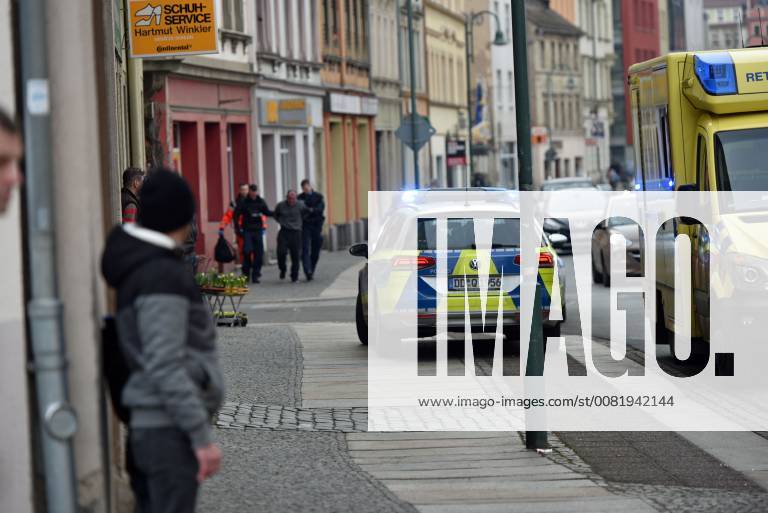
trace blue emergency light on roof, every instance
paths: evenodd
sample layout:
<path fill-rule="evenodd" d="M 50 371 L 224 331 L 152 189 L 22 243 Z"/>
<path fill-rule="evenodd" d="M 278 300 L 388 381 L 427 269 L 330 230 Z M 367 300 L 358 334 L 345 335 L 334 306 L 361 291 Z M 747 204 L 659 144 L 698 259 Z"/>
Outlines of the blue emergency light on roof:
<path fill-rule="evenodd" d="M 707 53 L 695 55 L 694 67 L 696 75 L 705 91 L 711 95 L 722 95 L 737 94 L 737 87 L 735 66 L 729 52 L 718 52 L 716 53 Z"/>

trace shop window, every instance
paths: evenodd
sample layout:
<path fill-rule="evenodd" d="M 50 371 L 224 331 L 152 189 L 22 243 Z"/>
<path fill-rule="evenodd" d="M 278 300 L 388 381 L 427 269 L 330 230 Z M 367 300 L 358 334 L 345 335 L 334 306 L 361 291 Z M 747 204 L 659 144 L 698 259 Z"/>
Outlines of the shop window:
<path fill-rule="evenodd" d="M 296 169 L 296 145 L 294 136 L 282 136 L 280 139 L 280 165 L 282 184 L 282 198 L 290 189 L 297 190 Z"/>

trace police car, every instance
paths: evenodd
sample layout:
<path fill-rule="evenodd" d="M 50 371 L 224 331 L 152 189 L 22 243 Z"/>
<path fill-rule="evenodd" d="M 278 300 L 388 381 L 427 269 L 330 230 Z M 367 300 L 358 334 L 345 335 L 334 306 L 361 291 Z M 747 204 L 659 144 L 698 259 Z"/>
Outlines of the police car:
<path fill-rule="evenodd" d="M 520 320 L 520 281 L 521 261 L 519 208 L 510 208 L 510 192 L 494 189 L 468 189 L 475 199 L 482 197 L 483 201 L 457 201 L 456 191 L 422 191 L 409 191 L 404 195 L 409 199 L 389 213 L 372 248 L 363 243 L 350 247 L 350 254 L 370 259 L 359 273 L 356 318 L 357 333 L 361 343 L 368 344 L 368 274 L 372 263 L 385 274 L 374 279 L 377 289 L 377 315 L 410 312 L 417 322 L 419 338 L 434 336 L 437 324 L 437 306 L 441 298 L 446 306 L 448 331 L 459 332 L 466 330 L 467 312 L 473 332 L 496 332 L 497 314 L 501 311 L 505 336 L 517 338 Z M 542 240 L 538 253 L 538 281 L 541 285 L 541 297 L 545 336 L 559 337 L 561 324 L 565 318 L 565 273 L 555 271 L 562 268 L 562 261 L 539 226 Z M 445 219 L 447 245 L 444 258 L 447 275 L 447 297 L 439 298 L 438 285 L 437 219 Z M 480 218 L 493 219 L 493 233 L 489 258 L 482 258 L 477 249 L 475 223 Z M 560 315 L 549 316 L 552 297 L 560 298 Z M 489 264 L 487 285 L 483 281 L 483 261 Z M 485 312 L 483 316 L 482 288 L 486 291 Z M 556 281 L 557 291 L 552 290 Z M 507 213 L 499 217 L 499 211 Z"/>

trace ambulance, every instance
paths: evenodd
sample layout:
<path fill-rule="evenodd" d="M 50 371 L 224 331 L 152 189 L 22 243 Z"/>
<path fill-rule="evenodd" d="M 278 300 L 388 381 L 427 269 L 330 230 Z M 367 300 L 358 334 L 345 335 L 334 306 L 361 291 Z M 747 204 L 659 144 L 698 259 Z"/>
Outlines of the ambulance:
<path fill-rule="evenodd" d="M 768 191 L 768 48 L 746 48 L 734 50 L 674 53 L 631 66 L 628 75 L 629 95 L 635 138 L 636 188 L 650 191 Z M 679 234 L 687 234 L 691 241 L 692 297 L 692 351 L 702 348 L 710 337 L 710 294 L 730 294 L 740 289 L 752 292 L 768 288 L 768 266 L 764 260 L 766 249 L 757 233 L 765 232 L 765 207 L 743 208 L 734 215 L 723 215 L 718 218 L 722 233 L 727 232 L 729 247 L 711 248 L 705 226 L 670 221 L 662 226 L 657 247 L 656 324 L 657 343 L 674 343 L 674 239 Z M 732 262 L 735 272 L 709 280 L 710 251 L 722 251 L 718 257 Z"/>

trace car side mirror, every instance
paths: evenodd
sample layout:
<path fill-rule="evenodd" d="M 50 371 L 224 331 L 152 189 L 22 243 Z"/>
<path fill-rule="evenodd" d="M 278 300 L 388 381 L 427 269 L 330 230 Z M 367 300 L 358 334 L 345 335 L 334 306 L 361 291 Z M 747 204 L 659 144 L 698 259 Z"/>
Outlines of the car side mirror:
<path fill-rule="evenodd" d="M 694 192 L 698 191 L 698 188 L 696 184 L 685 184 L 678 186 L 676 190 L 679 192 Z"/>
<path fill-rule="evenodd" d="M 368 258 L 368 247 L 367 243 L 360 243 L 353 245 L 349 248 L 349 253 L 354 256 Z"/>

